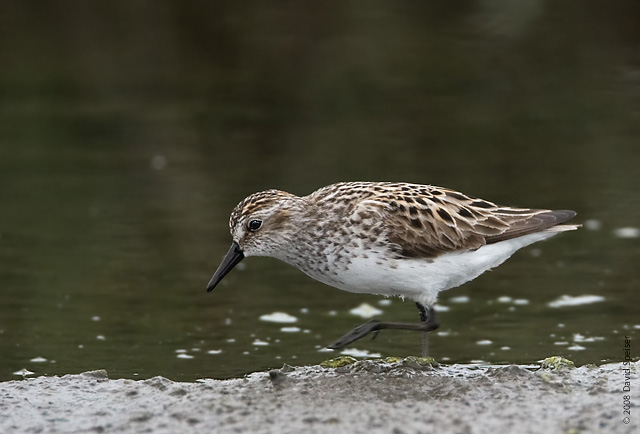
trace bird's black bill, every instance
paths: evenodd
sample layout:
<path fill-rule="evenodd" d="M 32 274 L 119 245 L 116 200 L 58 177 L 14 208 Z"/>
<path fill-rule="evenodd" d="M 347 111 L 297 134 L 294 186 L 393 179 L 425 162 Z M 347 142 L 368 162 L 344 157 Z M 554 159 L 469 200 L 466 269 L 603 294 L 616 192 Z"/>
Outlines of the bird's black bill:
<path fill-rule="evenodd" d="M 228 252 L 207 286 L 207 291 L 209 292 L 213 290 L 217 285 L 233 268 L 236 265 L 244 258 L 244 255 L 238 244 L 234 242 L 231 246 Z"/>

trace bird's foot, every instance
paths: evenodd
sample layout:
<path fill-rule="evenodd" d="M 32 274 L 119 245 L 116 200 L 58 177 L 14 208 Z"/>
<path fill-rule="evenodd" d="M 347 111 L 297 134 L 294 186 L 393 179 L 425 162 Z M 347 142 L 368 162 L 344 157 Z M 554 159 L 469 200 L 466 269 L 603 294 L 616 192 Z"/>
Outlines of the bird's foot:
<path fill-rule="evenodd" d="M 340 349 L 358 340 L 372 332 L 376 332 L 383 329 L 397 329 L 417 331 L 428 332 L 438 328 L 438 324 L 432 316 L 433 319 L 425 322 L 415 323 L 383 322 L 373 319 L 357 327 L 326 347 L 330 349 Z"/>
<path fill-rule="evenodd" d="M 380 321 L 373 319 L 357 327 L 351 331 L 327 346 L 327 348 L 332 349 L 340 349 L 353 342 L 360 339 L 370 333 L 379 330 Z"/>

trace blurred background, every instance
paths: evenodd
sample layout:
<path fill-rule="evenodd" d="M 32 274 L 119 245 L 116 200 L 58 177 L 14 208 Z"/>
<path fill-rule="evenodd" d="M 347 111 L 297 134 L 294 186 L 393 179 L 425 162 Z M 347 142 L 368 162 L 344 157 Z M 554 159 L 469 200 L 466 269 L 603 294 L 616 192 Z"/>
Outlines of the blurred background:
<path fill-rule="evenodd" d="M 364 320 L 349 311 L 365 303 L 381 311 L 379 318 L 400 321 L 418 320 L 413 302 L 347 293 L 325 286 L 273 258 L 248 258 L 212 294 L 204 289 L 231 242 L 227 224 L 232 208 L 249 193 L 276 187 L 302 196 L 330 183 L 350 180 L 403 181 L 444 186 L 507 205 L 576 210 L 583 229 L 522 250 L 498 269 L 440 295 L 440 329 L 431 339 L 432 356 L 445 363 L 530 363 L 558 353 L 581 364 L 623 360 L 623 336 L 637 336 L 640 325 L 640 228 L 640 2 L 617 2 L 476 0 L 455 2 L 373 1 L 298 2 L 242 1 L 73 1 L 38 2 L 0 1 L 0 379 L 72 373 L 104 368 L 112 378 L 146 378 L 158 375 L 187 382 L 202 377 L 226 378 L 273 367 L 318 363 L 336 355 L 322 348 Z M 359 340 L 348 353 L 373 356 L 402 356 L 421 352 L 418 333 L 385 330 L 374 340 Z M 273 322 L 273 312 L 286 313 L 290 323 Z"/>

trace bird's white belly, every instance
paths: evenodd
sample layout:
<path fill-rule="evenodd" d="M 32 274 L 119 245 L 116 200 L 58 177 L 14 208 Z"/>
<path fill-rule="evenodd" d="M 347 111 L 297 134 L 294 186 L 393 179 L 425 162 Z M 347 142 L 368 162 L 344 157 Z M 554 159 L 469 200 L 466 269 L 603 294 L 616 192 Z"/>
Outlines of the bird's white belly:
<path fill-rule="evenodd" d="M 444 254 L 430 261 L 422 259 L 396 259 L 386 258 L 366 252 L 353 258 L 347 268 L 338 272 L 336 276 L 311 276 L 321 281 L 348 292 L 377 294 L 381 295 L 406 297 L 424 305 L 432 305 L 436 302 L 438 292 L 458 286 L 477 277 L 484 272 L 499 265 L 511 256 L 517 250 L 527 245 L 554 236 L 556 232 L 540 232 L 484 246 L 474 251 Z"/>

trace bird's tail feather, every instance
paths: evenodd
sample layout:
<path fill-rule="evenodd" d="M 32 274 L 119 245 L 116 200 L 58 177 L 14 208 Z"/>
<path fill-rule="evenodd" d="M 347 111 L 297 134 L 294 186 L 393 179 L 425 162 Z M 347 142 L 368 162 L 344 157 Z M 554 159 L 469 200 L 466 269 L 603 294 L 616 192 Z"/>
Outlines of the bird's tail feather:
<path fill-rule="evenodd" d="M 574 224 L 570 225 L 558 225 L 550 227 L 544 230 L 544 232 L 561 232 L 573 230 L 576 230 L 582 226 L 581 224 Z"/>

